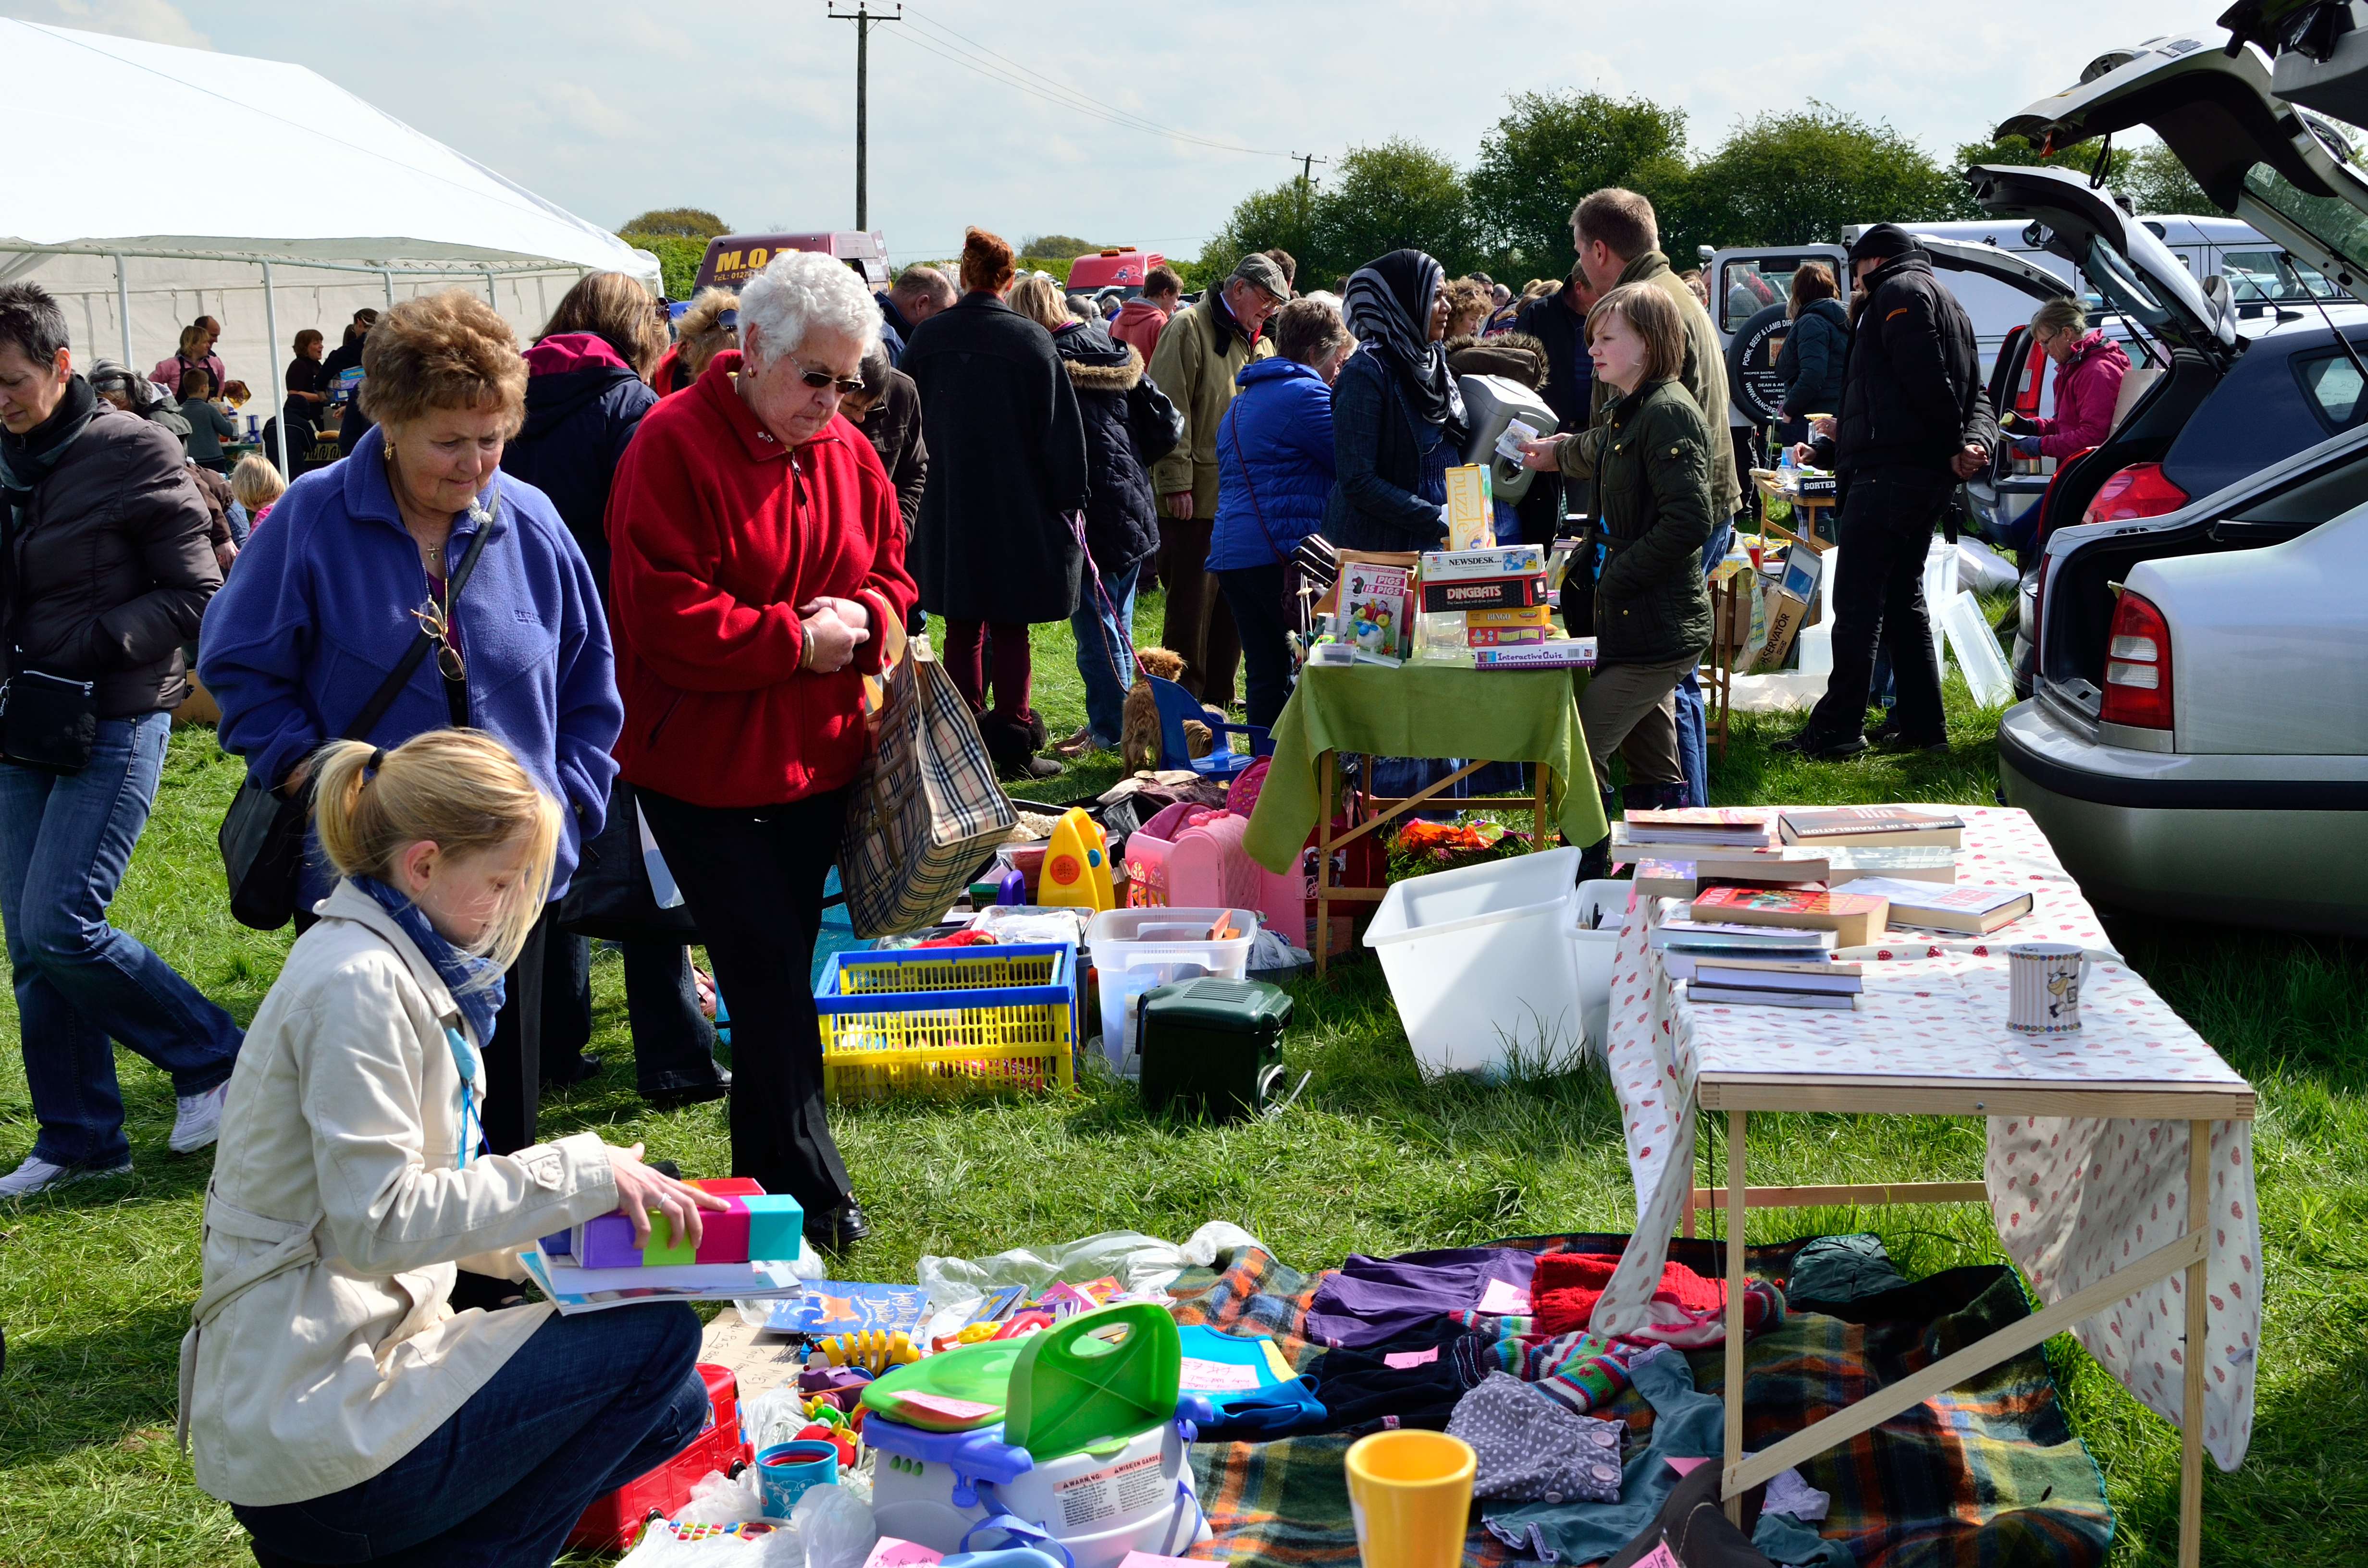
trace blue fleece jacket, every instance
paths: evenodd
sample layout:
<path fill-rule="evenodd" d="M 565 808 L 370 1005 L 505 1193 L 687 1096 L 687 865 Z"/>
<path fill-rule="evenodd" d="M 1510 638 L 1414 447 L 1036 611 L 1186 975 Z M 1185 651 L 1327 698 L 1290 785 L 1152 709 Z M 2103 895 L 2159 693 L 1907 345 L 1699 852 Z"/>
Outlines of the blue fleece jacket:
<path fill-rule="evenodd" d="M 220 744 L 275 782 L 322 743 L 342 734 L 420 631 L 412 611 L 428 599 L 427 577 L 389 488 L 381 430 L 372 427 L 347 459 L 297 479 L 207 609 L 199 658 L 200 678 L 221 705 Z M 497 508 L 495 528 L 453 612 L 465 666 L 471 724 L 502 738 L 547 792 L 566 807 L 551 897 L 565 891 L 583 840 L 598 832 L 617 767 L 609 754 L 623 724 L 608 631 L 590 570 L 550 501 L 530 484 L 501 473 L 480 496 Z M 425 659 L 367 739 L 384 748 L 450 722 L 445 687 L 433 656 Z M 446 546 L 447 577 L 466 551 L 479 526 L 463 514 Z"/>
<path fill-rule="evenodd" d="M 1217 438 L 1219 494 L 1206 568 L 1213 572 L 1274 564 L 1288 558 L 1305 536 L 1319 529 L 1336 473 L 1331 389 L 1312 367 L 1277 357 L 1249 361 L 1235 377 L 1240 391 L 1222 419 Z"/>

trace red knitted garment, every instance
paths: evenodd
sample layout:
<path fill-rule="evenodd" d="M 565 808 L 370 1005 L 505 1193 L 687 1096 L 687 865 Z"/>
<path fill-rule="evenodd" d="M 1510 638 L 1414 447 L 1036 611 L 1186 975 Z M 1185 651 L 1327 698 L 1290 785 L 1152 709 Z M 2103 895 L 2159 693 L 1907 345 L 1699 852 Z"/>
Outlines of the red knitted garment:
<path fill-rule="evenodd" d="M 1619 1264 L 1616 1256 L 1590 1254 L 1549 1254 L 1539 1257 L 1531 1293 L 1535 1333 L 1554 1335 L 1588 1331 L 1597 1302 Z M 1668 1262 L 1656 1290 L 1656 1300 L 1676 1305 L 1690 1314 L 1720 1312 L 1725 1301 L 1723 1287 L 1679 1263 Z"/>

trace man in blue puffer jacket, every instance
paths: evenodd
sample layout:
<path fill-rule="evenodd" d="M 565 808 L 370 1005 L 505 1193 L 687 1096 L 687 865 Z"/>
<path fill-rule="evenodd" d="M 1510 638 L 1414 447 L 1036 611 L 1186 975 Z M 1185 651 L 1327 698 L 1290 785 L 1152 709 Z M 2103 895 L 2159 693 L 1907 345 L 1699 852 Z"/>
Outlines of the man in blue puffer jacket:
<path fill-rule="evenodd" d="M 1303 298 L 1285 306 L 1275 317 L 1277 357 L 1251 361 L 1235 377 L 1240 391 L 1221 420 L 1216 438 L 1219 492 L 1206 569 L 1215 575 L 1240 633 L 1248 723 L 1270 728 L 1289 698 L 1293 671 L 1282 604 L 1287 562 L 1304 539 L 1319 528 L 1336 476 L 1330 386 L 1354 346 L 1336 309 L 1322 301 Z"/>

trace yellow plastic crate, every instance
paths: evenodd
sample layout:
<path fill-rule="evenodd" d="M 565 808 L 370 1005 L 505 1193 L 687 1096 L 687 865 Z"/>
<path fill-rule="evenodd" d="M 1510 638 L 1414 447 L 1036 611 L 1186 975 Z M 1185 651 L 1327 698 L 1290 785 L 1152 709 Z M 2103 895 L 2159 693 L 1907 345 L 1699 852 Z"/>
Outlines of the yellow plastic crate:
<path fill-rule="evenodd" d="M 1063 942 L 964 949 L 851 952 L 835 955 L 820 981 L 816 996 L 827 1095 L 841 1099 L 879 1098 L 894 1094 L 963 1096 L 1003 1089 L 1073 1088 L 1076 1001 L 1075 949 Z"/>

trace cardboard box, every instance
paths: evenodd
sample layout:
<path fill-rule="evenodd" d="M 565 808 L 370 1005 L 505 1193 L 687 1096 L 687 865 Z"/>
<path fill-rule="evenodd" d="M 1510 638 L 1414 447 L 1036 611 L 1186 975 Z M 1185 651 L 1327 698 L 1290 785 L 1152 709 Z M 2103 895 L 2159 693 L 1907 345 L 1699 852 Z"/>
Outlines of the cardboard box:
<path fill-rule="evenodd" d="M 1421 573 L 1426 581 L 1457 577 L 1492 577 L 1519 575 L 1545 569 L 1546 558 L 1543 547 L 1532 544 L 1508 544 L 1488 549 L 1424 552 L 1420 559 Z"/>
<path fill-rule="evenodd" d="M 1492 628 L 1479 627 L 1467 629 L 1466 642 L 1472 648 L 1496 648 L 1540 644 L 1548 641 L 1551 635 L 1550 629 L 1537 627 L 1520 628 Z"/>
<path fill-rule="evenodd" d="M 1552 606 L 1542 604 L 1516 609 L 1486 609 L 1443 613 L 1461 613 L 1468 629 L 1518 630 L 1532 628 L 1551 630 L 1552 624 Z"/>
<path fill-rule="evenodd" d="M 1546 669 L 1591 667 L 1596 662 L 1597 640 L 1591 637 L 1577 639 L 1558 638 L 1526 646 L 1494 648 L 1474 653 L 1475 666 L 1482 669 Z"/>
<path fill-rule="evenodd" d="M 1795 547 L 1789 552 L 1783 582 L 1769 598 L 1767 615 L 1768 633 L 1757 667 L 1770 670 L 1781 668 L 1800 629 L 1810 622 L 1813 601 L 1816 600 L 1825 561 L 1820 551 Z"/>
<path fill-rule="evenodd" d="M 1495 544 L 1490 470 L 1485 465 L 1462 465 L 1447 469 L 1444 475 L 1449 516 L 1449 539 L 1451 552 L 1486 549 Z"/>
<path fill-rule="evenodd" d="M 1342 580 L 1354 565 L 1392 566 L 1412 571 L 1417 567 L 1421 558 L 1417 552 L 1366 551 L 1341 548 L 1337 552 L 1339 574 L 1318 602 L 1316 608 L 1319 612 L 1335 614 L 1338 611 Z"/>
<path fill-rule="evenodd" d="M 1450 580 L 1422 583 L 1421 608 L 1425 612 L 1527 608 L 1546 604 L 1543 573 L 1505 577 Z"/>

